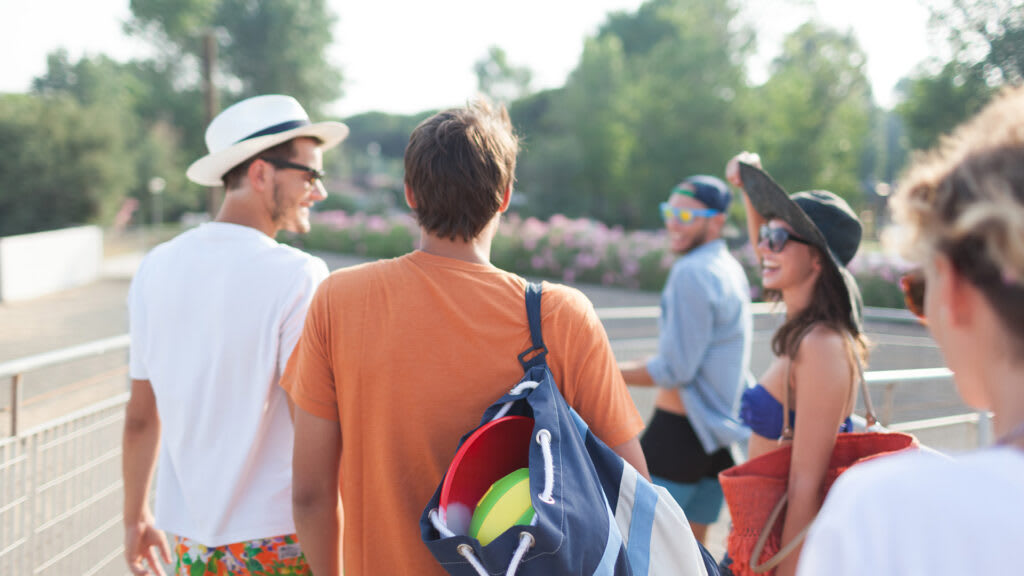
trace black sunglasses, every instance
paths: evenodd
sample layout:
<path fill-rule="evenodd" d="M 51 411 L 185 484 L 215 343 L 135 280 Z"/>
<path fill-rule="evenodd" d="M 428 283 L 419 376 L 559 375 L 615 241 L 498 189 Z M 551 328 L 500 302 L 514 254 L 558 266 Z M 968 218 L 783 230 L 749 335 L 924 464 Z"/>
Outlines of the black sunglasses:
<path fill-rule="evenodd" d="M 325 177 L 325 173 L 323 171 L 301 164 L 282 159 L 270 157 L 263 157 L 258 158 L 278 168 L 299 170 L 309 174 L 308 180 L 311 184 L 317 181 L 323 181 Z"/>
<path fill-rule="evenodd" d="M 759 236 L 759 242 L 767 241 L 769 249 L 775 253 L 779 253 L 784 249 L 787 242 L 791 241 L 807 245 L 813 245 L 808 241 L 793 234 L 784 228 L 773 228 L 765 224 L 760 227 Z"/>
<path fill-rule="evenodd" d="M 925 323 L 924 300 L 926 288 L 925 277 L 922 270 L 919 269 L 909 272 L 900 278 L 899 284 L 904 294 L 906 307 L 924 324 Z"/>

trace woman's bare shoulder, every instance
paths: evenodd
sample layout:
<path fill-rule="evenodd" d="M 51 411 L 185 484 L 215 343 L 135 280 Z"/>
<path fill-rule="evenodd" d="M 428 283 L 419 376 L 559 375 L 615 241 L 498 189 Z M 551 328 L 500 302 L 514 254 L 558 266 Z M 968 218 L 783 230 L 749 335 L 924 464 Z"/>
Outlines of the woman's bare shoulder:
<path fill-rule="evenodd" d="M 834 328 L 820 323 L 813 326 L 801 340 L 795 360 L 798 362 L 823 359 L 829 361 L 833 361 L 839 357 L 844 357 L 848 356 L 846 336 Z"/>
<path fill-rule="evenodd" d="M 796 373 L 795 384 L 799 384 L 803 376 L 818 383 L 832 383 L 844 391 L 848 388 L 851 375 L 850 364 L 851 359 L 844 334 L 828 326 L 816 325 L 803 338 L 793 362 L 793 369 Z M 815 388 L 828 388 L 819 384 Z"/>

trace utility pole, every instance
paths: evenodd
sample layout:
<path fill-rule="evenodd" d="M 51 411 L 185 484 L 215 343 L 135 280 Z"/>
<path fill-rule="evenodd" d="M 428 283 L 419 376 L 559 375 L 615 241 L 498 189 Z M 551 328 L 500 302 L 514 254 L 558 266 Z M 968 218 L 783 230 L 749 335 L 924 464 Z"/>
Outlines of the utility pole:
<path fill-rule="evenodd" d="M 215 32 L 213 28 L 208 28 L 203 34 L 202 66 L 203 84 L 203 92 L 207 127 L 219 110 L 218 99 L 213 77 L 216 66 L 217 54 L 217 45 Z M 215 218 L 221 202 L 221 190 L 217 187 L 209 187 L 207 193 L 207 209 L 211 218 Z"/>

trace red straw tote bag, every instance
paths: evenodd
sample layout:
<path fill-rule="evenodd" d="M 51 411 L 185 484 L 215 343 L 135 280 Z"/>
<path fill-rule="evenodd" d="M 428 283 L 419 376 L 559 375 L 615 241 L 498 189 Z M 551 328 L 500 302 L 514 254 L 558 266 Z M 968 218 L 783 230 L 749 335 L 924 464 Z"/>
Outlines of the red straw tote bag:
<path fill-rule="evenodd" d="M 802 542 L 810 526 L 805 527 L 795 538 L 783 545 L 781 541 L 782 523 L 779 519 L 785 509 L 791 457 L 791 445 L 787 445 L 721 472 L 719 478 L 732 520 L 732 528 L 727 540 L 727 552 L 733 563 L 729 566 L 735 576 L 772 573 L 775 567 Z M 917 439 L 909 434 L 885 431 L 877 422 L 859 359 L 857 359 L 858 376 L 866 410 L 868 432 L 839 434 L 832 452 L 822 490 L 824 496 L 838 476 L 854 465 L 880 456 L 918 447 Z M 783 399 L 783 439 L 792 439 L 792 432 L 789 419 L 789 393 Z"/>

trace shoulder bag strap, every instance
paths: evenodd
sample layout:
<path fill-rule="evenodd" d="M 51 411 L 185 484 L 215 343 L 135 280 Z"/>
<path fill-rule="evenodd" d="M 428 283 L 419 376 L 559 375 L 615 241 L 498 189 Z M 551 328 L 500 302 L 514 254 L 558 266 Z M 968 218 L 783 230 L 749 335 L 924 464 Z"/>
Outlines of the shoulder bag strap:
<path fill-rule="evenodd" d="M 542 287 L 540 283 L 529 283 L 526 288 L 525 299 L 527 315 L 531 337 L 531 347 L 518 355 L 518 359 L 523 368 L 524 372 L 535 366 L 546 364 L 547 349 L 543 341 L 541 323 L 541 303 Z"/>
<path fill-rule="evenodd" d="M 869 430 L 879 422 L 878 421 L 876 414 L 864 374 L 864 368 L 859 354 L 857 350 L 857 344 L 851 334 L 847 333 L 847 339 L 850 347 L 850 351 L 853 356 L 857 370 L 857 377 L 859 382 L 861 393 L 865 407 L 865 415 L 866 425 Z"/>

